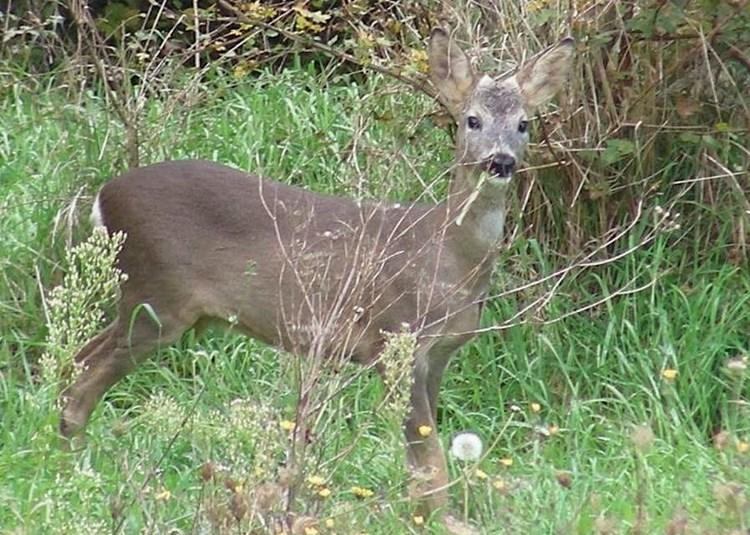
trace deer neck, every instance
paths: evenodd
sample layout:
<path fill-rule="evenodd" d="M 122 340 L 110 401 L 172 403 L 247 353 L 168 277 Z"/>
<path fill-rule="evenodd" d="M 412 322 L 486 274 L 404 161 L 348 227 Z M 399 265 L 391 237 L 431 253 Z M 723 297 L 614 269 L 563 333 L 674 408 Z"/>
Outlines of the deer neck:
<path fill-rule="evenodd" d="M 506 210 L 506 195 L 508 187 L 507 182 L 500 183 L 495 179 L 480 176 L 477 171 L 460 166 L 456 170 L 446 202 L 448 218 L 447 238 L 454 246 L 459 248 L 463 257 L 477 265 L 484 264 L 491 266 L 499 250 L 502 239 Z"/>

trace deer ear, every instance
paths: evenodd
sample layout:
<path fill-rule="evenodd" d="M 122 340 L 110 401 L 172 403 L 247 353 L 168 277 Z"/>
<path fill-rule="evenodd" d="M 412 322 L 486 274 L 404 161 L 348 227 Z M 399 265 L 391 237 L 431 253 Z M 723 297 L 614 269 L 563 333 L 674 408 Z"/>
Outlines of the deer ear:
<path fill-rule="evenodd" d="M 429 61 L 431 81 L 438 90 L 441 100 L 455 117 L 462 111 L 463 104 L 473 89 L 476 79 L 468 58 L 448 32 L 441 28 L 436 28 L 431 33 L 429 45 Z"/>
<path fill-rule="evenodd" d="M 516 75 L 516 79 L 519 85 L 526 107 L 531 110 L 535 109 L 549 100 L 560 90 L 571 67 L 575 41 L 569 37 L 564 39 L 535 58 L 521 69 Z"/>

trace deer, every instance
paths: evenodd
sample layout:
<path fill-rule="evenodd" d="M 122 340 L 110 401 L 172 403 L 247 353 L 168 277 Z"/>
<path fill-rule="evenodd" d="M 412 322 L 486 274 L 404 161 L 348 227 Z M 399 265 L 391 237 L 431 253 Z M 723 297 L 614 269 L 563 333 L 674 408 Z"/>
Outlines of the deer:
<path fill-rule="evenodd" d="M 408 470 L 429 475 L 416 499 L 419 507 L 430 513 L 444 511 L 449 502 L 449 473 L 437 430 L 438 390 L 450 358 L 475 335 L 493 269 L 502 246 L 507 194 L 528 142 L 530 116 L 560 90 L 572 65 L 574 41 L 567 37 L 511 72 L 497 77 L 477 73 L 449 30 L 435 27 L 428 40 L 429 76 L 439 99 L 455 121 L 455 159 L 446 198 L 438 203 L 399 204 L 361 201 L 319 194 L 206 161 L 168 161 L 128 171 L 102 185 L 91 209 L 94 224 L 126 235 L 116 266 L 127 276 L 120 288 L 116 318 L 73 357 L 80 374 L 61 393 L 60 433 L 66 443 L 82 432 L 98 402 L 109 389 L 159 347 L 176 341 L 185 331 L 211 322 L 237 329 L 265 343 L 298 355 L 332 355 L 375 367 L 388 334 L 407 328 L 418 337 L 413 357 L 409 411 L 403 424 Z M 435 430 L 425 436 L 422 425 Z M 154 314 L 141 313 L 146 304 Z"/>

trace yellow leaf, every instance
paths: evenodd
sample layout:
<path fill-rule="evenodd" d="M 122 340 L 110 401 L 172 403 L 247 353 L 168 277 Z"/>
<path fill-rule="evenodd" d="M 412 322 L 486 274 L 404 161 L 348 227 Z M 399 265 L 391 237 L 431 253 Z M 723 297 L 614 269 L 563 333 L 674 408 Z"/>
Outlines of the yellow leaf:
<path fill-rule="evenodd" d="M 303 31 L 309 30 L 311 32 L 316 33 L 320 32 L 324 29 L 321 25 L 314 22 L 307 18 L 303 15 L 298 13 L 295 17 L 295 25 L 298 30 Z"/>

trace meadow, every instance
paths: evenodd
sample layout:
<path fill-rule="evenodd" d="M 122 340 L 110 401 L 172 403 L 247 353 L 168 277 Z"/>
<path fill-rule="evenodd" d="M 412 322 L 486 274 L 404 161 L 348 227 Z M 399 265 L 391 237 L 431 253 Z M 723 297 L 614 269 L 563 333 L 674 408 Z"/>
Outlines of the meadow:
<path fill-rule="evenodd" d="M 72 273 L 83 273 L 91 257 L 65 255 L 89 236 L 88 212 L 97 187 L 124 169 L 121 129 L 99 92 L 68 87 L 52 74 L 2 86 L 0 118 L 0 533 L 271 533 L 288 506 L 296 514 L 292 533 L 440 533 L 440 527 L 414 513 L 408 500 L 400 422 L 384 408 L 384 388 L 374 372 L 348 366 L 325 378 L 341 386 L 316 415 L 301 472 L 288 474 L 283 467 L 299 397 L 295 379 L 305 364 L 244 337 L 219 331 L 187 334 L 179 344 L 162 350 L 109 392 L 88 426 L 86 438 L 72 453 L 60 450 L 56 400 L 61 385 L 44 354 L 70 352 L 75 341 L 49 338 L 56 317 L 50 291 Z M 498 262 L 494 294 L 551 275 L 545 283 L 489 300 L 481 323 L 487 330 L 461 351 L 449 368 L 442 391 L 438 433 L 447 448 L 457 432 L 470 431 L 481 437 L 486 447 L 480 461 L 465 463 L 451 457 L 453 510 L 484 533 L 746 533 L 750 526 L 750 440 L 749 387 L 750 277 L 746 258 L 736 257 L 736 220 L 692 195 L 675 195 L 668 189 L 643 198 L 639 211 L 621 213 L 611 225 L 623 235 L 578 266 L 581 256 L 607 240 L 592 240 L 564 253 L 520 217 L 521 202 L 529 187 L 555 192 L 563 179 L 553 170 L 520 177 L 507 248 Z M 153 97 L 143 113 L 143 162 L 203 157 L 308 188 L 350 197 L 432 201 L 442 196 L 451 155 L 451 133 L 437 121 L 435 103 L 379 75 L 322 75 L 303 67 L 241 78 L 220 74 L 203 82 L 199 99 L 177 113 L 163 115 L 162 100 Z M 704 173 L 691 158 L 676 157 L 695 146 L 677 138 L 649 164 L 666 184 Z M 93 291 L 76 303 L 111 313 L 111 301 Z M 299 482 L 292 506 L 280 499 L 290 478 Z M 550 298 L 530 314 L 517 314 L 542 294 Z M 633 183 L 649 178 L 635 166 L 627 170 Z M 551 212 L 545 230 L 566 223 Z M 576 265 L 563 280 L 553 274 Z"/>

